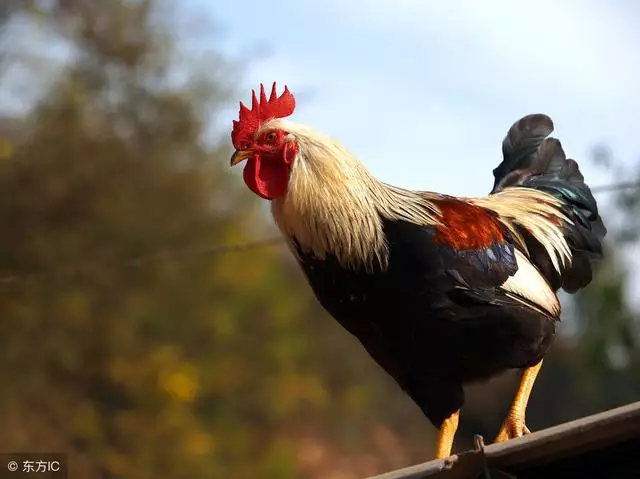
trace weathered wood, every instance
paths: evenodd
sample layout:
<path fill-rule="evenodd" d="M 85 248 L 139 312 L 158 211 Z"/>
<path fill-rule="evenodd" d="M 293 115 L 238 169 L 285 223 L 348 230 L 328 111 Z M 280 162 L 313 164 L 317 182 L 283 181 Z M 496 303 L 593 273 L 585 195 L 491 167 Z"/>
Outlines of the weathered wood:
<path fill-rule="evenodd" d="M 553 427 L 502 443 L 486 446 L 479 444 L 476 450 L 465 452 L 443 460 L 437 460 L 376 476 L 369 479 L 466 479 L 470 478 L 505 479 L 529 479 L 544 477 L 583 477 L 623 479 L 640 477 L 640 401 L 628 405 Z"/>

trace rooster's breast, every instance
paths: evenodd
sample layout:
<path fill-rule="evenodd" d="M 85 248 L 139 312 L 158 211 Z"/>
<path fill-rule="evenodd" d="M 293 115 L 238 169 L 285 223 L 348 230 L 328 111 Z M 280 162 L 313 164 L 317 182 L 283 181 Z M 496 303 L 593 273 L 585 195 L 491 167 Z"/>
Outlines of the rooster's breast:
<path fill-rule="evenodd" d="M 442 413 L 451 414 L 450 405 L 459 403 L 462 383 L 490 377 L 506 369 L 524 367 L 540 360 L 554 335 L 555 325 L 549 318 L 515 303 L 511 306 L 505 297 L 495 302 L 455 301 L 455 278 L 448 273 L 447 258 L 433 241 L 434 232 L 428 228 L 402 222 L 385 224 L 390 260 L 387 268 L 369 272 L 363 268 L 345 268 L 332 255 L 320 260 L 299 250 L 300 264 L 318 301 L 330 315 L 359 340 L 368 352 L 399 384 L 412 397 L 435 424 Z M 447 395 L 452 399 L 439 406 L 433 404 L 436 399 Z M 430 399 L 428 391 L 441 390 L 437 398 Z"/>

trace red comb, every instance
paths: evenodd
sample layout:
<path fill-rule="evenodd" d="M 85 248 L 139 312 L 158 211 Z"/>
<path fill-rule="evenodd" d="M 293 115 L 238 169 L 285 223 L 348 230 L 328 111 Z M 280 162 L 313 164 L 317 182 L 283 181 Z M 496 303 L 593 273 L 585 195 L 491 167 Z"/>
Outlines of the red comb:
<path fill-rule="evenodd" d="M 269 99 L 266 96 L 263 84 L 260 84 L 260 99 L 258 100 L 255 90 L 252 91 L 252 105 L 250 110 L 240 101 L 239 120 L 233 120 L 233 128 L 231 136 L 234 147 L 238 150 L 242 150 L 244 145 L 252 139 L 255 132 L 263 122 L 273 119 L 286 117 L 292 114 L 295 108 L 295 99 L 286 86 L 284 88 L 284 92 L 278 97 L 276 89 L 276 84 L 274 81 Z"/>

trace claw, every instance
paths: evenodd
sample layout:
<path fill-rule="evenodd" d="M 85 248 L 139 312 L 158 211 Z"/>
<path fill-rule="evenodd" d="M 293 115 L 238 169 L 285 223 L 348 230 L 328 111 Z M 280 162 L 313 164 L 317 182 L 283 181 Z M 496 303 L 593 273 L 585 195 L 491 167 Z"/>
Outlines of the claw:
<path fill-rule="evenodd" d="M 524 420 L 518 420 L 518 418 L 509 417 L 503 425 L 494 442 L 503 442 L 510 439 L 518 437 L 522 437 L 523 435 L 530 434 L 531 432 L 524 422 Z"/>

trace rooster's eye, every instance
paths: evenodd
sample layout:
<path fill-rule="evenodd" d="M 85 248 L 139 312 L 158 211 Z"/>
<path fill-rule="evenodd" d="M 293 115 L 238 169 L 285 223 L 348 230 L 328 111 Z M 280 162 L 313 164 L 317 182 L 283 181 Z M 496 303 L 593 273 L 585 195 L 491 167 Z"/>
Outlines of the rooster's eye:
<path fill-rule="evenodd" d="M 271 131 L 273 132 L 269 132 L 265 137 L 265 141 L 269 143 L 272 143 L 276 141 L 277 137 L 277 135 L 275 131 Z"/>

